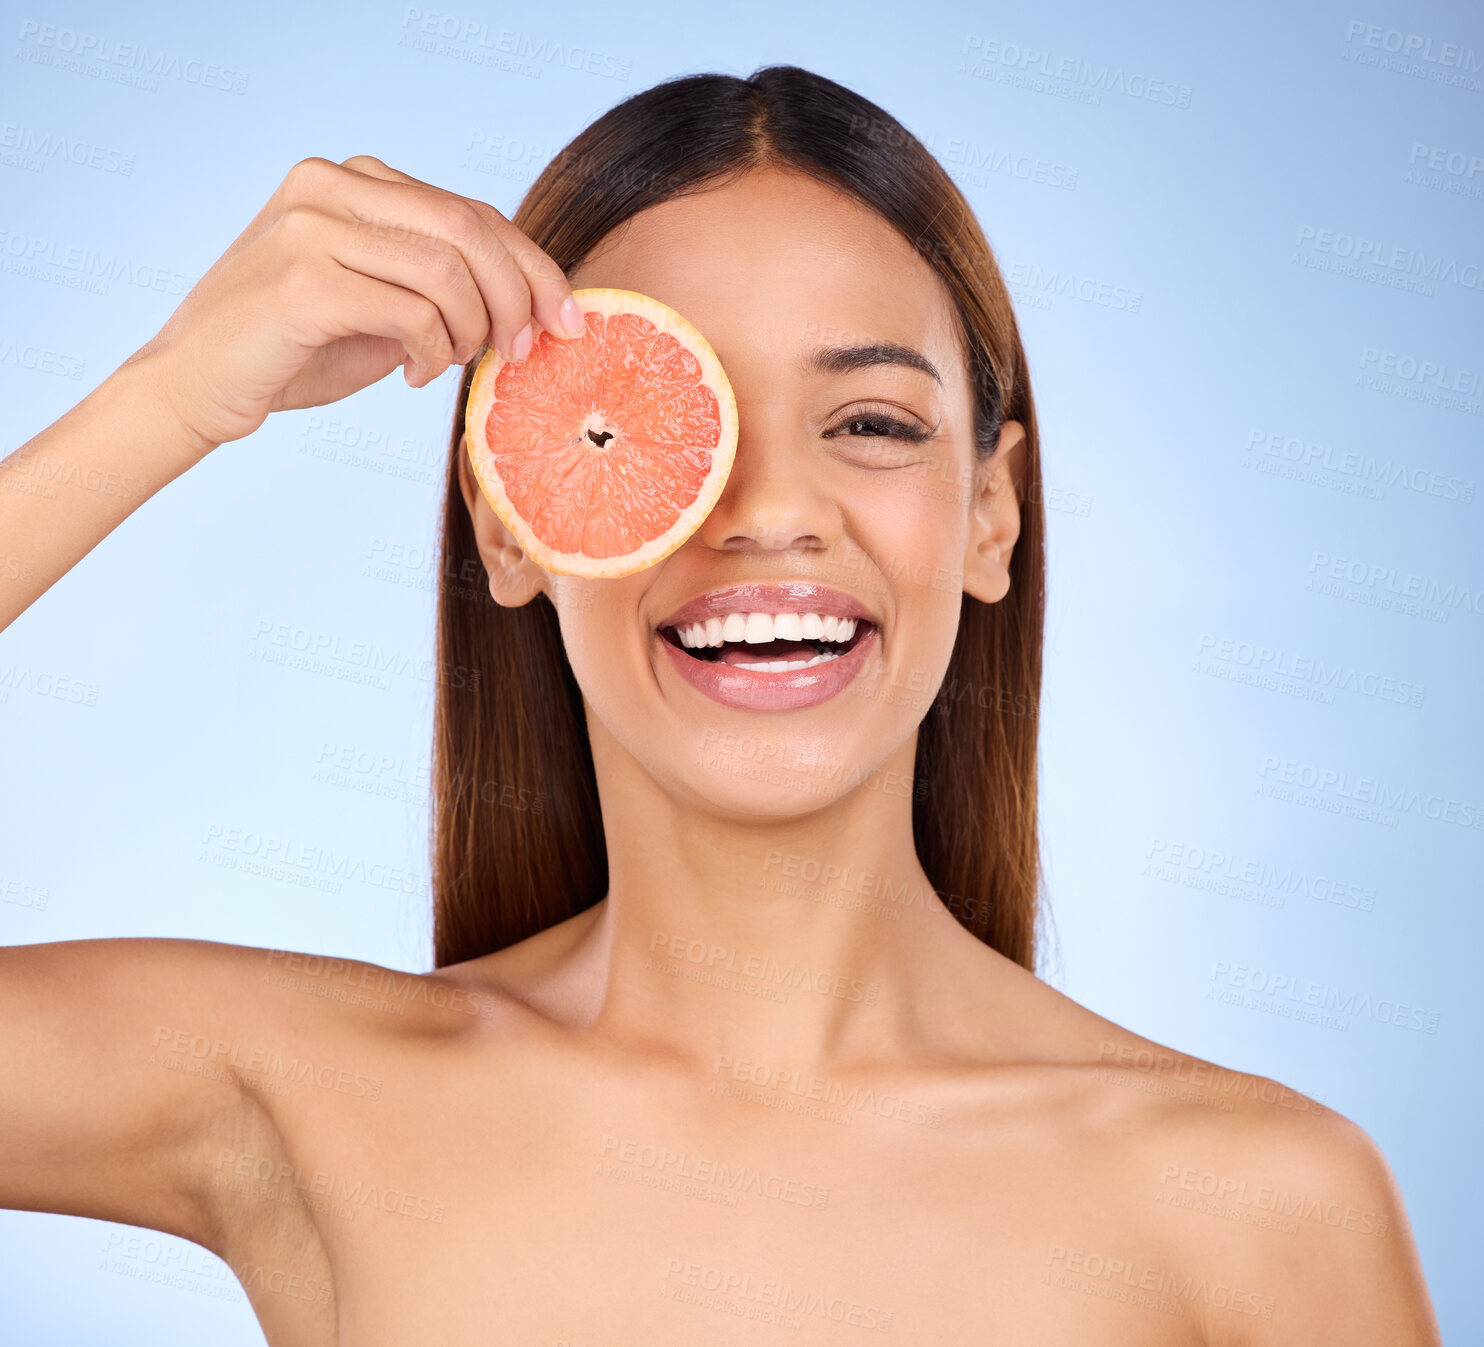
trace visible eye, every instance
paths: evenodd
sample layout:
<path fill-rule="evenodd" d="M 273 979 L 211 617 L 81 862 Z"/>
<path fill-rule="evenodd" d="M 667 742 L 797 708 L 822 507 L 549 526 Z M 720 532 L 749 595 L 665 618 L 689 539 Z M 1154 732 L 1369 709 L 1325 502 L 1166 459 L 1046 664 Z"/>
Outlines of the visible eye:
<path fill-rule="evenodd" d="M 847 431 L 851 437 L 872 438 L 890 438 L 913 444 L 921 443 L 931 438 L 935 432 L 919 424 L 912 424 L 885 410 L 869 408 L 857 412 L 825 433 L 825 438 L 833 438 Z"/>
<path fill-rule="evenodd" d="M 884 439 L 895 442 L 899 452 L 907 452 L 908 445 L 918 445 L 933 438 L 936 432 L 917 421 L 902 420 L 896 412 L 874 406 L 868 406 L 854 412 L 823 435 L 826 440 L 842 438 L 857 442 Z M 881 459 L 887 455 L 872 451 L 867 456 L 874 466 L 893 467 L 909 467 L 917 463 L 917 457 L 898 463 L 881 463 Z"/>

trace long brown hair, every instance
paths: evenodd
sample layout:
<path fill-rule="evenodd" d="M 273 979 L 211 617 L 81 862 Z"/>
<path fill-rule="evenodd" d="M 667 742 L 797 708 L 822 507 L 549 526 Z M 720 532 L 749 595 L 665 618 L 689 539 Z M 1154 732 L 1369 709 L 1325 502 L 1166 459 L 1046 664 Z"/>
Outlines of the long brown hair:
<path fill-rule="evenodd" d="M 918 857 L 935 890 L 964 927 L 1014 962 L 1033 970 L 1041 871 L 1037 816 L 1037 749 L 1044 615 L 1044 517 L 1036 417 L 1019 329 L 1000 270 L 967 201 L 931 153 L 891 115 L 841 85 L 795 66 L 761 68 L 748 79 L 712 73 L 678 77 L 627 98 L 584 130 L 540 173 L 512 220 L 568 274 L 616 227 L 655 202 L 713 187 L 758 166 L 800 170 L 855 197 L 890 222 L 934 269 L 956 302 L 974 395 L 976 456 L 992 453 L 1003 421 L 1022 422 L 1027 439 L 1020 491 L 1021 525 L 1006 598 L 990 605 L 964 595 L 956 642 L 942 687 L 918 729 L 912 826 Z M 544 595 L 519 608 L 503 608 L 490 598 L 458 481 L 457 453 L 476 356 L 466 366 L 450 437 L 438 599 L 438 661 L 432 778 L 435 965 L 440 968 L 504 948 L 591 907 L 608 893 L 608 866 L 598 794 L 579 688 L 564 652 L 556 611 Z"/>

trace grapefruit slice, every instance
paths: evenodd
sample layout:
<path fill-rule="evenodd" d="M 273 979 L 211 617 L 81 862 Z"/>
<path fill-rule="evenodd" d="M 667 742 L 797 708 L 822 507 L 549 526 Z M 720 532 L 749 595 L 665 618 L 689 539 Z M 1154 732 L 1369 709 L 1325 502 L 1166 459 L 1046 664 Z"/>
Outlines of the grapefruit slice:
<path fill-rule="evenodd" d="M 509 362 L 492 348 L 477 365 L 466 405 L 465 440 L 473 471 L 485 498 L 531 559 L 549 572 L 591 578 L 617 578 L 651 566 L 677 549 L 698 529 L 721 495 L 734 460 L 738 433 L 737 408 L 731 385 L 712 347 L 695 327 L 676 311 L 649 296 L 617 288 L 587 288 L 573 292 L 587 325 L 586 336 L 565 342 L 540 329 L 525 362 Z"/>

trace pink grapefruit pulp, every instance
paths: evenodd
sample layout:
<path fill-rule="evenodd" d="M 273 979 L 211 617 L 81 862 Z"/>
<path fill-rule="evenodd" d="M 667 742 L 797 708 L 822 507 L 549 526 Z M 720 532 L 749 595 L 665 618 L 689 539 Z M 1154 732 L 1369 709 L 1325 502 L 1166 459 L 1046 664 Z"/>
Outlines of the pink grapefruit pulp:
<path fill-rule="evenodd" d="M 566 342 L 541 329 L 525 362 L 509 362 L 492 348 L 476 367 L 465 411 L 466 448 L 482 494 L 531 559 L 552 573 L 595 578 L 619 578 L 657 563 L 693 535 L 720 497 L 734 460 L 738 431 L 736 399 L 716 353 L 697 329 L 675 310 L 644 294 L 615 288 L 589 288 L 573 292 L 586 321 L 587 335 Z"/>

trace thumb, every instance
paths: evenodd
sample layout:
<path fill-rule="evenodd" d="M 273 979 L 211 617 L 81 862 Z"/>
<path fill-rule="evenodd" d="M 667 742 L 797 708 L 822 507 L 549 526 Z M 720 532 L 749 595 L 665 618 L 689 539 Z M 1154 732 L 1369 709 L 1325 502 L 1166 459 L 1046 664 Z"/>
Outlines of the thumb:
<path fill-rule="evenodd" d="M 369 334 L 354 334 L 336 340 L 317 350 L 309 362 L 281 391 L 276 410 L 289 410 L 320 406 L 338 401 L 382 379 L 403 365 L 408 357 L 404 346 L 394 338 Z"/>

